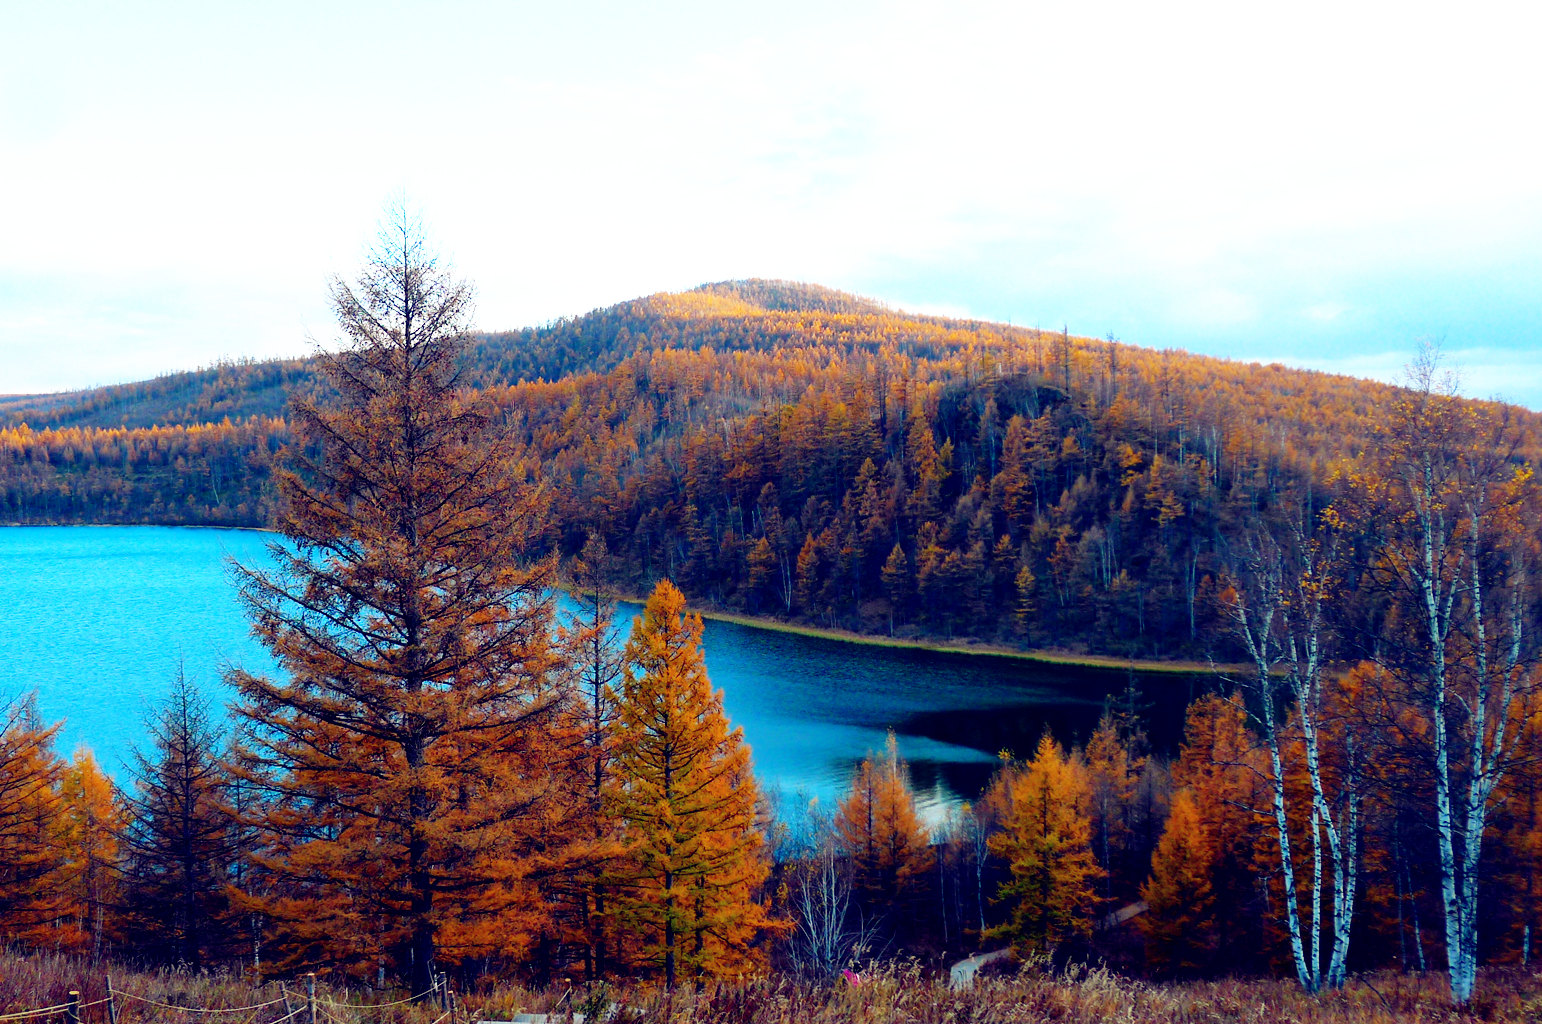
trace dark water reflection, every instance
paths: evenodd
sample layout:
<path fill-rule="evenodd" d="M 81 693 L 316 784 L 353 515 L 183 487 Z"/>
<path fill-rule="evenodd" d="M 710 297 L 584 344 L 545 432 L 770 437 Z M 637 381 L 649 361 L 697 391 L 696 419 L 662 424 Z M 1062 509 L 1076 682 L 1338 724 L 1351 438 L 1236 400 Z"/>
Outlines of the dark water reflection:
<path fill-rule="evenodd" d="M 1053 665 L 1000 655 L 949 653 L 844 642 L 709 620 L 704 635 L 709 675 L 725 693 L 725 706 L 752 744 L 758 771 L 784 788 L 829 799 L 839 793 L 866 752 L 883 748 L 888 729 L 894 729 L 923 805 L 941 806 L 977 796 L 994 769 L 999 750 L 1029 753 L 1046 728 L 1068 743 L 1083 739 L 1095 726 L 1107 699 L 1123 692 L 1132 678 L 1147 705 L 1148 728 L 1158 748 L 1174 747 L 1181 732 L 1183 709 L 1192 693 L 1208 681 L 1200 676 Z"/>
<path fill-rule="evenodd" d="M 999 656 L 952 654 L 858 644 L 709 621 L 704 635 L 708 670 L 735 724 L 743 728 L 761 778 L 787 795 L 804 794 L 828 801 L 837 796 L 866 752 L 882 749 L 888 729 L 894 729 L 923 804 L 934 810 L 975 796 L 989 776 L 1001 748 L 1028 753 L 1046 727 L 1065 741 L 1086 737 L 1108 696 L 1126 688 L 1129 671 L 1064 667 Z M 66 720 L 57 744 L 66 754 L 87 743 L 109 771 L 119 772 L 131 745 L 142 740 L 144 710 L 164 695 L 180 664 L 219 701 L 228 695 L 218 677 L 226 663 L 271 671 L 271 659 L 250 637 L 223 562 L 226 554 L 248 563 L 261 563 L 269 536 L 247 532 L 161 528 L 42 528 L 0 528 L 0 699 L 36 688 L 45 720 Z M 1160 747 L 1175 744 L 1186 699 L 1202 678 L 1147 673 L 1136 678 L 1151 711 L 1151 732 Z M 628 626 L 637 606 L 623 606 L 621 626 Z"/>

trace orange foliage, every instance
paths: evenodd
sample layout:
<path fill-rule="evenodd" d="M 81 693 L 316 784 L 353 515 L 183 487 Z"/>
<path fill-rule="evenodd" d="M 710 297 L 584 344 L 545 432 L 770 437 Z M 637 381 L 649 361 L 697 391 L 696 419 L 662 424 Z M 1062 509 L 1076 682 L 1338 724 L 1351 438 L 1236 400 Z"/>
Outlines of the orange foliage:
<path fill-rule="evenodd" d="M 929 833 L 917 813 L 906 764 L 899 758 L 896 737 L 890 732 L 882 756 L 868 755 L 860 764 L 848 790 L 838 805 L 833 825 L 839 850 L 850 858 L 854 890 L 872 920 L 885 920 L 895 929 L 906 923 L 914 901 L 934 863 Z"/>
<path fill-rule="evenodd" d="M 991 838 L 990 851 L 1006 860 L 1011 878 L 1001 886 L 1000 898 L 1009 903 L 1010 921 L 998 932 L 1024 949 L 1052 951 L 1069 940 L 1090 938 L 1099 901 L 1096 886 L 1102 875 L 1091 846 L 1091 790 L 1086 767 L 1077 756 L 1068 756 L 1047 733 L 1041 740 L 1033 758 L 1023 767 L 1002 772 L 991 798 L 1000 808 L 1002 831 Z"/>
<path fill-rule="evenodd" d="M 680 980 L 743 974 L 760 960 L 753 942 L 772 924 L 757 893 L 769 870 L 756 822 L 758 793 L 741 730 L 730 730 L 719 691 L 712 690 L 701 652 L 702 619 L 685 613 L 685 596 L 666 579 L 654 589 L 627 645 L 625 677 L 617 705 L 609 812 L 621 823 L 625 854 L 607 875 L 611 911 L 620 931 L 632 938 L 636 963 L 657 972 L 671 989 Z"/>

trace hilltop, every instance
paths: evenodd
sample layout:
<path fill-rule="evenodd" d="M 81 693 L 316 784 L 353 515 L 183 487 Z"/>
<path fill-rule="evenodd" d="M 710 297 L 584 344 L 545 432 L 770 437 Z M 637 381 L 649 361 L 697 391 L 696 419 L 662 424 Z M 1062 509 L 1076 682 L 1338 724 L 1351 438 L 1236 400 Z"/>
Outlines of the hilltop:
<path fill-rule="evenodd" d="M 999 324 L 916 315 L 815 285 L 740 280 L 645 297 L 531 329 L 477 335 L 462 357 L 462 380 L 495 401 L 523 447 L 521 470 L 548 483 L 553 514 L 531 549 L 573 555 L 590 535 L 605 540 L 616 584 L 639 593 L 662 575 L 677 580 L 694 599 L 725 610 L 867 632 L 973 638 L 1008 644 L 1052 643 L 1122 655 L 1208 656 L 1218 621 L 1215 594 L 1229 545 L 1249 523 L 1304 501 L 1316 508 L 1332 498 L 1339 470 L 1378 444 L 1399 389 L 1354 378 L 1163 351 Z M 270 469 L 287 436 L 283 397 L 314 386 L 311 360 L 231 364 L 124 386 L 0 403 L 0 520 L 15 522 L 128 522 L 262 526 L 273 519 Z M 1527 459 L 1542 451 L 1542 416 L 1510 406 Z"/>
<path fill-rule="evenodd" d="M 649 336 L 674 320 L 701 323 L 710 319 L 753 317 L 770 312 L 788 312 L 872 315 L 888 312 L 879 302 L 814 285 L 768 280 L 708 283 L 685 293 L 659 293 L 531 329 L 476 334 L 462 366 L 468 380 L 477 386 L 557 379 L 569 374 L 607 370 L 651 341 Z M 240 360 L 135 382 L 53 394 L 0 396 L 0 423 L 43 429 L 73 426 L 93 428 L 187 426 L 283 415 L 290 393 L 311 385 L 313 358 L 279 360 Z M 667 330 L 671 342 L 691 343 L 689 327 L 683 336 Z"/>

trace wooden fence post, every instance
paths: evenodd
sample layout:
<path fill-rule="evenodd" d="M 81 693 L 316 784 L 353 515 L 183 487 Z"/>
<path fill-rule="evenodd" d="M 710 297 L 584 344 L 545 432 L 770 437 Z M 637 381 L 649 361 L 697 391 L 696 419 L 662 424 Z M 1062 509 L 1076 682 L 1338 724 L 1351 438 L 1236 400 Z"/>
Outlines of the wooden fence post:
<path fill-rule="evenodd" d="M 315 986 L 315 973 L 308 973 L 306 977 L 307 999 L 307 1024 L 317 1024 Z"/>
<path fill-rule="evenodd" d="M 109 1024 L 119 1024 L 119 1013 L 116 1001 L 116 997 L 111 980 L 110 975 L 105 975 L 105 981 Z"/>
<path fill-rule="evenodd" d="M 291 1003 L 290 996 L 284 983 L 281 980 L 279 984 L 281 997 L 284 1007 L 286 1021 L 293 1017 L 295 1011 Z"/>
<path fill-rule="evenodd" d="M 66 1019 L 69 1024 L 81 1024 L 80 1007 L 80 994 L 78 990 L 69 990 L 67 998 Z"/>

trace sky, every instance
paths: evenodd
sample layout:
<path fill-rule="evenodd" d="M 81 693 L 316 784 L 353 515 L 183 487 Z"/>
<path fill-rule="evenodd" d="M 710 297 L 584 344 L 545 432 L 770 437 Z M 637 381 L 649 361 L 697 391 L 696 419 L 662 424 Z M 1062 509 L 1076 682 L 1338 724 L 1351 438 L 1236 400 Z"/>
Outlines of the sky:
<path fill-rule="evenodd" d="M 333 340 L 326 281 L 357 269 L 386 205 L 404 194 L 455 271 L 477 286 L 477 326 L 491 331 L 539 324 L 651 293 L 746 276 L 802 280 L 863 294 L 907 310 L 958 315 L 1394 380 L 1421 342 L 1437 342 L 1471 394 L 1542 408 L 1542 62 L 1534 58 L 1542 17 L 1530 4 L 955 2 L 599 3 L 446 2 L 56 3 L 8 8 L 0 64 L 0 393 L 32 393 L 137 379 L 229 358 L 298 355 Z"/>

